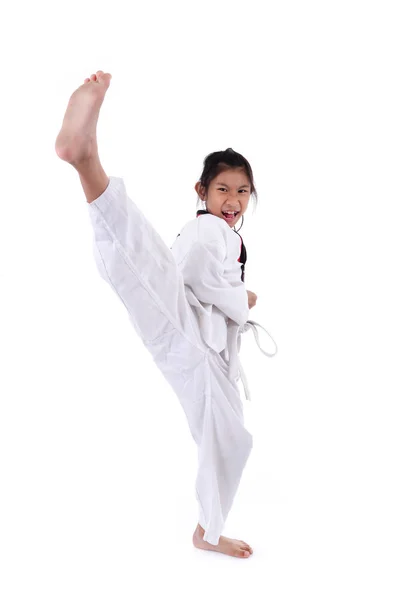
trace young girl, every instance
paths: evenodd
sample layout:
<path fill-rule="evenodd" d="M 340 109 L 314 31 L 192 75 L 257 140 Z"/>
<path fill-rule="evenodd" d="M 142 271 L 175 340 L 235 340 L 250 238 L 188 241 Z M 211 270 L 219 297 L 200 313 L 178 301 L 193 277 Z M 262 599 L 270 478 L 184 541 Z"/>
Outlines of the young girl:
<path fill-rule="evenodd" d="M 128 196 L 122 178 L 106 176 L 99 159 L 96 136 L 96 127 L 100 109 L 111 80 L 111 74 L 98 71 L 71 95 L 56 145 L 56 152 L 60 158 L 70 163 L 78 172 L 88 204 L 89 214 L 94 234 L 94 256 L 100 275 L 109 283 L 126 307 L 131 323 L 153 357 L 156 364 L 174 390 L 185 412 L 192 436 L 198 447 L 198 471 L 196 481 L 196 494 L 199 506 L 199 521 L 193 536 L 193 543 L 197 548 L 216 551 L 238 557 L 248 557 L 254 552 L 246 542 L 225 537 L 221 534 L 252 447 L 252 435 L 244 428 L 243 409 L 237 382 L 241 376 L 248 399 L 249 393 L 244 374 L 239 361 L 240 335 L 251 326 L 256 336 L 255 323 L 248 320 L 249 311 L 256 303 L 257 295 L 246 290 L 244 285 L 245 247 L 234 227 L 247 208 L 251 192 L 256 195 L 251 167 L 245 158 L 231 149 L 209 155 L 204 162 L 203 174 L 195 186 L 196 191 L 206 206 L 181 231 L 169 249 L 136 205 Z"/>

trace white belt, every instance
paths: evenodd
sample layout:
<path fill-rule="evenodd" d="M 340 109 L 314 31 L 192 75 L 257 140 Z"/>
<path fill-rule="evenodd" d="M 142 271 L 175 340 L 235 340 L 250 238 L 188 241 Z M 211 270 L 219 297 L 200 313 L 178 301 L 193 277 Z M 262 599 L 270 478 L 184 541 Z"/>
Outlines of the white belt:
<path fill-rule="evenodd" d="M 241 334 L 252 328 L 255 338 L 261 352 L 269 357 L 273 357 L 277 352 L 277 346 L 271 335 L 257 322 L 249 320 L 242 326 L 236 326 L 232 327 L 228 335 L 229 368 L 229 376 L 231 380 L 236 381 L 239 377 L 242 381 L 246 398 L 249 402 L 251 399 L 249 388 L 246 376 L 239 358 L 239 353 L 241 345 Z M 274 343 L 276 349 L 274 353 L 269 353 L 262 349 L 260 345 L 258 333 L 256 327 L 259 327 L 266 332 Z"/>

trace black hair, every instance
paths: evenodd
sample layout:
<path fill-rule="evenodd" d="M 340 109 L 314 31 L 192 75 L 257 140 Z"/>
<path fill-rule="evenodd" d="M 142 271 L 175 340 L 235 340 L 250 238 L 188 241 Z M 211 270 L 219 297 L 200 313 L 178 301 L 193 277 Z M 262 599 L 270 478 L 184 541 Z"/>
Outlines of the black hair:
<path fill-rule="evenodd" d="M 228 148 L 224 151 L 220 151 L 214 152 L 206 156 L 204 160 L 204 167 L 199 181 L 204 190 L 206 195 L 211 181 L 222 172 L 230 168 L 243 168 L 250 181 L 251 188 L 250 193 L 254 195 L 256 206 L 258 201 L 258 196 L 255 187 L 253 174 L 251 166 L 244 156 L 236 152 L 232 148 Z M 199 196 L 198 199 L 197 206 L 201 205 L 202 200 Z"/>

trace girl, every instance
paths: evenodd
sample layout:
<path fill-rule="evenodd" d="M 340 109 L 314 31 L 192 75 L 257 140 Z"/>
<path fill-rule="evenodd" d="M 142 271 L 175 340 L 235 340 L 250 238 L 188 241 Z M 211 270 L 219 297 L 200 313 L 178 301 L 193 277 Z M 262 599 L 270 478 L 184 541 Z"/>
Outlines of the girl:
<path fill-rule="evenodd" d="M 197 548 L 216 551 L 238 557 L 249 557 L 254 551 L 245 541 L 225 537 L 221 534 L 252 447 L 252 436 L 244 427 L 243 408 L 237 383 L 240 374 L 248 397 L 248 389 L 238 356 L 241 333 L 251 327 L 256 335 L 255 322 L 248 321 L 249 311 L 256 303 L 257 295 L 245 289 L 243 272 L 247 254 L 241 238 L 234 227 L 247 208 L 251 192 L 256 195 L 251 167 L 245 158 L 231 149 L 209 155 L 205 160 L 203 175 L 194 188 L 206 206 L 181 230 L 171 249 L 167 247 L 149 222 L 128 196 L 122 178 L 106 176 L 98 156 L 96 129 L 100 109 L 111 80 L 111 74 L 97 71 L 80 86 L 71 96 L 56 143 L 56 152 L 60 158 L 70 163 L 78 172 L 88 204 L 89 214 L 94 234 L 94 256 L 100 275 L 109 283 L 126 307 L 133 326 L 178 397 L 187 418 L 191 433 L 198 447 L 198 471 L 196 481 L 196 494 L 199 506 L 199 521 L 193 536 L 193 543 Z"/>

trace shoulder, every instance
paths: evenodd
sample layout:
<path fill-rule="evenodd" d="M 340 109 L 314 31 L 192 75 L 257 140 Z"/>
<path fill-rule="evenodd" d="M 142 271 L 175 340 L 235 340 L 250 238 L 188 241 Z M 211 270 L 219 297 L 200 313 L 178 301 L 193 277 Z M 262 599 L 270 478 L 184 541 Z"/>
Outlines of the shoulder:
<path fill-rule="evenodd" d="M 193 242 L 205 243 L 214 242 L 227 243 L 227 232 L 229 235 L 229 227 L 226 222 L 214 215 L 210 214 L 203 214 L 187 222 L 181 230 L 181 235 L 190 237 Z"/>
<path fill-rule="evenodd" d="M 204 214 L 197 217 L 197 221 L 198 241 L 202 243 L 217 242 L 226 245 L 228 242 L 229 226 L 223 219 L 211 214 Z"/>

